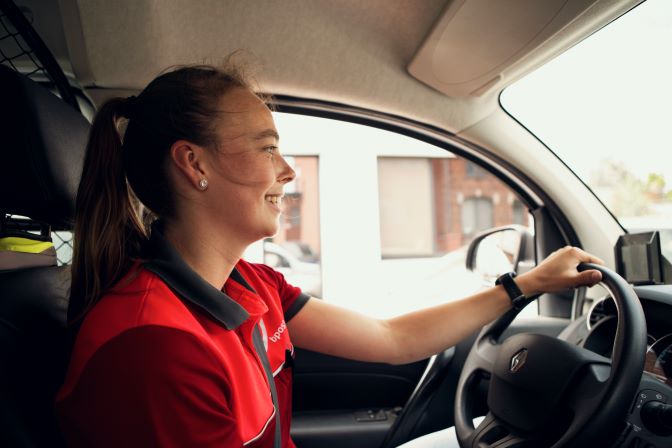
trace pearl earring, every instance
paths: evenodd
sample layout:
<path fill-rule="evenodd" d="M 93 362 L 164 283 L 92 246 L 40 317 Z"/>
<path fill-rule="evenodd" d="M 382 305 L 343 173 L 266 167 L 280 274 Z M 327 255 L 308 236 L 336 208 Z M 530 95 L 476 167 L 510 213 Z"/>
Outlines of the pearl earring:
<path fill-rule="evenodd" d="M 207 189 L 208 185 L 208 180 L 204 178 L 202 178 L 199 182 L 199 186 L 201 190 L 203 190 Z"/>

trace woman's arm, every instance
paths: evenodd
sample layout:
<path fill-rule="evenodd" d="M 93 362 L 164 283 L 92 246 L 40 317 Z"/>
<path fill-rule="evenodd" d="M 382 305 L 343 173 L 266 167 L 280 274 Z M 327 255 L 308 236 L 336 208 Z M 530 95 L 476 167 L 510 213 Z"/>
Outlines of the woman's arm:
<path fill-rule="evenodd" d="M 288 324 L 292 340 L 296 346 L 336 356 L 365 361 L 398 364 L 411 362 L 426 358 L 456 344 L 461 340 L 490 322 L 511 307 L 511 301 L 502 286 L 497 286 L 463 299 L 414 312 L 390 319 L 375 319 L 316 299 L 310 300 Z M 567 247 L 555 252 L 534 269 L 516 278 L 516 282 L 524 294 L 528 296 L 544 292 L 552 292 L 583 285 L 593 285 L 601 279 L 601 274 L 596 271 L 578 272 L 576 268 L 580 262 L 603 263 L 601 260 L 576 248 Z"/>

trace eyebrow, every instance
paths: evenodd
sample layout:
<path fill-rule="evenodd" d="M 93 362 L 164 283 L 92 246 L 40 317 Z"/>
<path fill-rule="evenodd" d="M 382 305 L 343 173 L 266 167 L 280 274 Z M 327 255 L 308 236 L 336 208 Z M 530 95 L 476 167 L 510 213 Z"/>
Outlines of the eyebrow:
<path fill-rule="evenodd" d="M 254 138 L 255 140 L 259 140 L 270 137 L 274 138 L 279 141 L 280 137 L 277 131 L 273 129 L 267 129 L 255 135 Z"/>

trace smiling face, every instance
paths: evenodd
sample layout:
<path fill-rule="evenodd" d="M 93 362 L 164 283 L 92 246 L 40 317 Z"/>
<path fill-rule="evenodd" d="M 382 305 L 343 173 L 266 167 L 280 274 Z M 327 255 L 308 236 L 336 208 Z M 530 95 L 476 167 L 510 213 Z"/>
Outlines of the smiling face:
<path fill-rule="evenodd" d="M 220 104 L 221 113 L 217 127 L 218 150 L 206 152 L 209 168 L 207 195 L 213 216 L 232 234 L 240 237 L 245 241 L 252 242 L 275 234 L 278 230 L 284 184 L 294 179 L 295 173 L 278 151 L 279 138 L 271 112 L 265 104 L 254 94 L 244 89 L 234 89 L 222 97 Z"/>

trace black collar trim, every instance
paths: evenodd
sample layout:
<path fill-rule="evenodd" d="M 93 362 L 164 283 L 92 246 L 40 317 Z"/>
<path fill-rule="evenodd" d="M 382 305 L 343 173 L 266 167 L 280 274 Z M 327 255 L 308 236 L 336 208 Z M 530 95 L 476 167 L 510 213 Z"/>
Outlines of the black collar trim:
<path fill-rule="evenodd" d="M 151 236 L 148 246 L 148 261 L 144 262 L 144 267 L 158 276 L 182 299 L 198 306 L 223 325 L 229 330 L 234 330 L 249 318 L 249 313 L 238 303 L 222 291 L 217 289 L 207 282 L 188 266 L 177 251 L 162 233 L 160 223 L 156 222 L 152 226 Z M 234 268 L 231 278 L 252 292 L 254 291 L 238 271 Z"/>
<path fill-rule="evenodd" d="M 240 273 L 235 267 L 230 276 L 231 278 L 232 279 L 243 286 L 249 291 L 255 294 L 256 294 L 256 291 L 251 287 L 247 281 Z"/>

